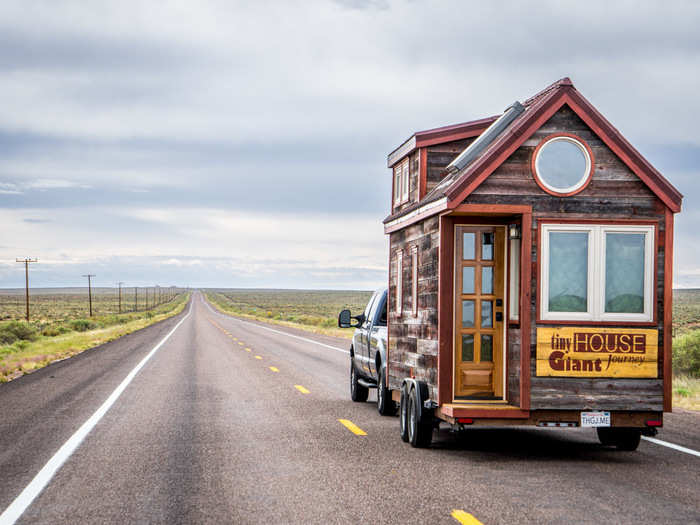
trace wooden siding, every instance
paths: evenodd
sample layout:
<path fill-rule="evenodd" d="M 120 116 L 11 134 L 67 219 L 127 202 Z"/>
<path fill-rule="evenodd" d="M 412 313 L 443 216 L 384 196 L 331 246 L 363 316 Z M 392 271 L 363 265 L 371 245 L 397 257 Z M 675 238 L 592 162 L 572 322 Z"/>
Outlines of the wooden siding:
<path fill-rule="evenodd" d="M 524 204 L 533 206 L 532 242 L 531 335 L 530 339 L 531 385 L 530 397 L 532 409 L 563 409 L 602 408 L 626 410 L 663 410 L 663 352 L 660 352 L 659 379 L 638 380 L 615 379 L 544 378 L 535 376 L 535 361 L 537 317 L 536 308 L 539 292 L 538 277 L 536 273 L 538 256 L 537 233 L 540 219 L 617 220 L 645 220 L 658 221 L 657 239 L 664 238 L 665 208 L 659 199 L 603 144 L 574 112 L 565 106 L 561 109 L 503 163 L 464 202 L 471 204 Z M 539 142 L 547 136 L 558 132 L 567 132 L 576 134 L 588 143 L 594 153 L 595 169 L 591 183 L 579 194 L 569 197 L 558 197 L 547 194 L 536 183 L 529 166 L 532 153 Z M 664 286 L 664 242 L 659 242 L 656 263 L 656 325 L 652 327 L 659 329 L 659 348 L 663 348 Z M 508 364 L 516 367 L 513 358 L 518 352 L 519 340 L 514 330 L 509 330 Z M 508 370 L 508 398 L 514 400 L 516 378 Z M 571 322 L 562 322 L 561 325 L 576 325 Z"/>
<path fill-rule="evenodd" d="M 475 138 L 469 138 L 461 140 L 432 146 L 426 148 L 427 160 L 426 193 L 430 192 L 439 182 L 442 178 L 445 167 L 472 143 Z"/>
<path fill-rule="evenodd" d="M 438 342 L 437 319 L 439 230 L 439 217 L 432 217 L 390 235 L 391 266 L 389 284 L 389 388 L 394 389 L 400 388 L 403 378 L 413 375 L 429 384 L 431 398 L 436 399 L 437 393 L 437 362 Z M 396 299 L 397 273 L 396 255 L 399 250 L 403 252 L 402 315 L 397 317 Z M 417 246 L 418 276 L 418 315 L 413 317 L 412 300 L 413 276 L 411 250 Z"/>

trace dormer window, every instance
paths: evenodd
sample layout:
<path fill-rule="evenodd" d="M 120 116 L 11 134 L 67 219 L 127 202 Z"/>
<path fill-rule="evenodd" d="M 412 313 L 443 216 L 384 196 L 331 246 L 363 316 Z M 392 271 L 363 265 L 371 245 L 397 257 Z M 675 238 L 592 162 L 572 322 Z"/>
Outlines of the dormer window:
<path fill-rule="evenodd" d="M 397 206 L 407 202 L 409 197 L 409 159 L 405 158 L 402 162 L 398 163 L 394 168 L 394 205 Z"/>

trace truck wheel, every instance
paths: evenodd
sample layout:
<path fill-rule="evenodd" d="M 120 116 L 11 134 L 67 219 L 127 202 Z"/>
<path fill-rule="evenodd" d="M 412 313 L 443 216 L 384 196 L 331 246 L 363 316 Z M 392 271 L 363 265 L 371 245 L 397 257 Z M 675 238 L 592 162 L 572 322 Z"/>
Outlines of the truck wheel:
<path fill-rule="evenodd" d="M 353 363 L 351 358 L 350 367 L 350 387 L 351 399 L 355 402 L 366 402 L 369 393 L 369 389 L 359 384 L 356 371 Z"/>
<path fill-rule="evenodd" d="M 634 428 L 622 428 L 598 427 L 596 430 L 601 444 L 608 446 L 615 446 L 618 450 L 629 451 L 635 451 L 638 447 L 641 437 L 641 430 Z"/>
<path fill-rule="evenodd" d="M 404 384 L 401 389 L 400 406 L 400 434 L 402 441 L 407 442 L 409 441 L 408 426 L 408 396 L 406 392 L 406 388 Z"/>
<path fill-rule="evenodd" d="M 419 417 L 416 390 L 412 389 L 409 395 L 408 410 L 408 425 L 409 441 L 412 446 L 418 448 L 425 448 L 429 446 L 431 442 L 433 429 L 432 422 L 419 421 Z"/>
<path fill-rule="evenodd" d="M 391 398 L 391 391 L 386 386 L 386 369 L 382 367 L 379 373 L 379 378 L 377 390 L 377 408 L 380 415 L 387 416 L 394 416 L 396 413 L 396 404 Z"/>

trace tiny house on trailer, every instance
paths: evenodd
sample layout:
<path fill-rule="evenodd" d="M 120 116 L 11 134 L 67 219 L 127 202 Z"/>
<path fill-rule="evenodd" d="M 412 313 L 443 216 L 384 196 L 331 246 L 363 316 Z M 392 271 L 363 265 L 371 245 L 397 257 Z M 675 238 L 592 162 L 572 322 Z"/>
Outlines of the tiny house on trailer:
<path fill-rule="evenodd" d="M 663 411 L 671 411 L 671 327 L 673 220 L 681 208 L 682 195 L 564 77 L 522 103 L 515 102 L 500 115 L 416 133 L 387 156 L 393 177 L 391 214 L 383 221 L 390 245 L 387 382 L 394 400 L 401 401 L 401 437 L 415 446 L 427 446 L 440 420 L 458 427 L 481 425 L 594 426 L 602 443 L 635 450 L 642 433 L 653 435 L 662 422 Z"/>

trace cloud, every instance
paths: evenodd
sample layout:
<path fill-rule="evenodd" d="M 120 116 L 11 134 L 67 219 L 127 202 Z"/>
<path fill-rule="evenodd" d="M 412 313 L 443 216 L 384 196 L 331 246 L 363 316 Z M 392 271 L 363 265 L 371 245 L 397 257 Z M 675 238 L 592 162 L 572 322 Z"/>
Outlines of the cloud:
<path fill-rule="evenodd" d="M 43 224 L 53 222 L 49 219 L 29 218 L 24 218 L 23 221 L 27 223 L 34 224 Z"/>
<path fill-rule="evenodd" d="M 551 1 L 465 4 L 458 0 L 429 3 L 393 0 L 356 0 L 288 2 L 202 2 L 164 5 L 127 1 L 43 3 L 30 11 L 22 1 L 5 1 L 0 7 L 1 99 L 12 103 L 0 105 L 0 214 L 4 227 L 2 257 L 35 250 L 44 254 L 46 274 L 64 267 L 63 282 L 82 264 L 122 264 L 128 257 L 145 258 L 136 279 L 153 280 L 167 267 L 172 277 L 196 279 L 203 274 L 195 260 L 221 269 L 217 275 L 229 283 L 262 281 L 292 287 L 298 282 L 345 284 L 386 282 L 386 241 L 380 222 L 388 213 L 392 178 L 385 166 L 386 154 L 415 131 L 498 113 L 515 99 L 523 100 L 557 78 L 570 75 L 579 89 L 687 196 L 677 223 L 677 264 L 691 270 L 700 254 L 700 233 L 696 231 L 699 185 L 700 137 L 697 133 L 700 35 L 697 31 L 700 4 L 636 4 L 593 1 L 581 6 Z M 22 220 L 52 216 L 51 224 Z"/>

